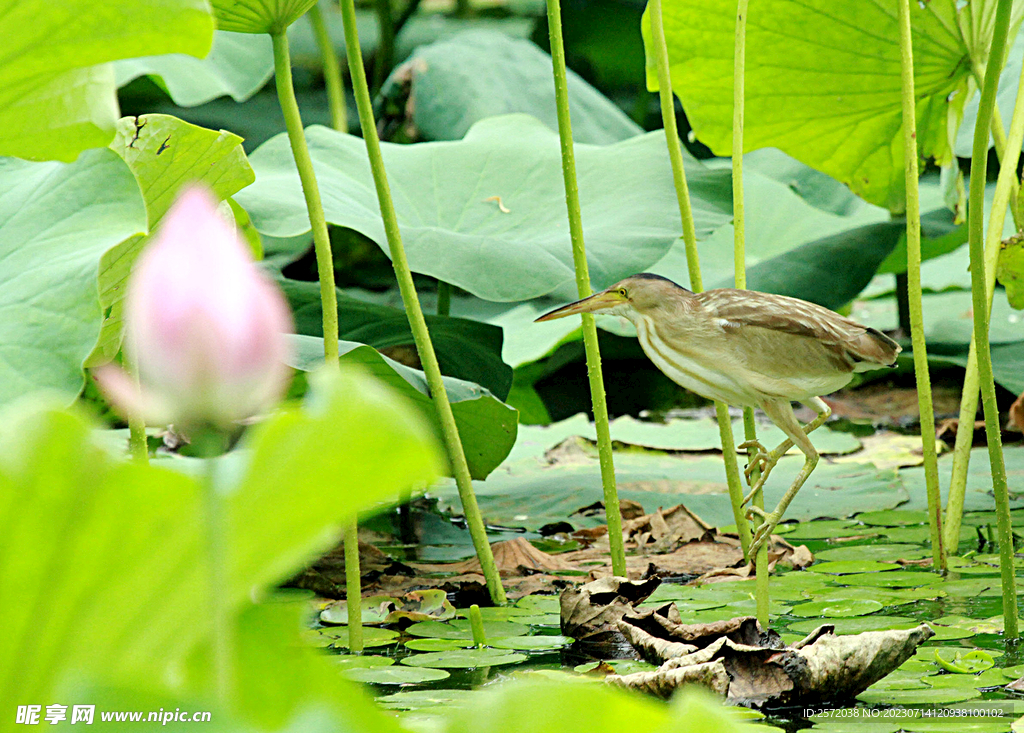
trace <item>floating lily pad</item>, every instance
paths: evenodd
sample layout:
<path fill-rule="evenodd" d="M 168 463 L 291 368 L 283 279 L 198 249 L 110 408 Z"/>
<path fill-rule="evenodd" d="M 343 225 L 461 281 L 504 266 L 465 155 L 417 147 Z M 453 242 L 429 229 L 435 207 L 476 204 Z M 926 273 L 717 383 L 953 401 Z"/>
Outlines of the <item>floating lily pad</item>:
<path fill-rule="evenodd" d="M 869 572 L 844 575 L 838 582 L 849 585 L 888 588 L 904 588 L 924 586 L 941 583 L 943 579 L 939 574 L 926 571 L 894 570 L 888 572 Z"/>
<path fill-rule="evenodd" d="M 1024 677 L 1024 664 L 1002 668 L 999 670 L 1008 680 L 1015 680 Z"/>
<path fill-rule="evenodd" d="M 480 617 L 486 622 L 503 621 L 508 621 L 518 617 L 533 615 L 535 614 L 529 609 L 514 607 L 479 607 Z M 455 615 L 462 618 L 468 618 L 469 614 L 469 609 L 457 609 Z"/>
<path fill-rule="evenodd" d="M 383 685 L 393 685 L 416 684 L 438 681 L 448 678 L 451 674 L 441 669 L 408 667 L 399 665 L 392 667 L 358 668 L 352 668 L 345 671 L 344 676 L 351 680 L 364 683 Z"/>
<path fill-rule="evenodd" d="M 868 535 L 878 533 L 849 520 L 818 520 L 807 522 L 799 522 L 792 531 L 787 533 L 787 540 L 818 539 L 826 539 L 864 534 Z"/>
<path fill-rule="evenodd" d="M 413 636 L 446 639 L 472 639 L 473 635 L 469 620 L 463 619 L 458 619 L 447 623 L 428 621 L 415 624 L 406 629 L 406 633 Z M 487 639 L 516 636 L 523 636 L 529 633 L 529 627 L 525 625 L 506 621 L 484 621 L 484 632 Z"/>
<path fill-rule="evenodd" d="M 516 623 L 527 624 L 531 626 L 560 626 L 560 614 L 553 613 L 541 614 L 526 616 L 522 616 L 516 617 Z"/>
<path fill-rule="evenodd" d="M 461 707 L 467 704 L 469 698 L 473 695 L 475 691 L 456 689 L 440 689 L 436 690 L 421 690 L 397 693 L 377 698 L 376 702 L 384 708 L 399 710 L 416 710 L 441 706 L 448 708 Z"/>
<path fill-rule="evenodd" d="M 882 562 L 871 560 L 847 560 L 816 563 L 807 569 L 813 572 L 840 575 L 867 573 L 871 573 L 896 570 L 900 568 L 899 564 Z"/>
<path fill-rule="evenodd" d="M 997 670 L 987 670 L 976 675 L 956 675 L 952 674 L 940 675 L 933 675 L 922 678 L 923 682 L 934 688 L 944 688 L 957 689 L 961 688 L 980 689 L 986 687 L 1001 687 L 1007 684 L 1006 678 Z"/>
<path fill-rule="evenodd" d="M 897 543 L 907 543 L 924 544 L 930 542 L 930 527 L 923 526 L 904 526 L 893 528 L 876 528 L 876 532 L 891 541 Z M 959 538 L 960 543 L 977 538 L 976 529 L 971 526 L 961 526 Z"/>
<path fill-rule="evenodd" d="M 525 651 L 544 651 L 561 649 L 573 643 L 574 639 L 559 635 L 535 635 L 503 638 L 488 640 L 488 646 L 498 649 Z"/>
<path fill-rule="evenodd" d="M 815 559 L 822 561 L 871 560 L 884 561 L 891 561 L 895 559 L 918 559 L 930 554 L 929 550 L 916 544 L 901 543 L 899 544 L 879 544 L 846 546 L 827 549 L 815 553 Z"/>
<path fill-rule="evenodd" d="M 970 638 L 976 633 L 968 629 L 952 626 L 943 626 L 930 621 L 931 627 L 935 633 L 929 641 L 933 642 L 954 640 Z"/>
<path fill-rule="evenodd" d="M 1002 633 L 1004 626 L 1004 622 L 1002 616 L 995 616 L 985 619 L 976 619 L 960 616 L 944 616 L 934 620 L 934 625 L 940 625 L 952 628 L 959 628 L 972 634 L 995 634 Z"/>
<path fill-rule="evenodd" d="M 597 668 L 601 663 L 609 666 L 619 675 L 625 675 L 637 672 L 644 672 L 656 670 L 659 666 L 642 660 L 606 660 L 602 662 L 592 662 L 575 666 L 574 671 L 580 673 L 585 673 L 590 672 Z"/>
<path fill-rule="evenodd" d="M 881 704 L 898 706 L 913 705 L 935 705 L 950 704 L 980 697 L 981 693 L 973 688 L 933 688 L 922 690 L 897 690 L 873 691 L 869 689 L 856 697 L 859 701 L 869 704 Z"/>
<path fill-rule="evenodd" d="M 404 646 L 408 649 L 419 652 L 435 652 L 446 651 L 471 647 L 475 645 L 472 639 L 453 639 L 431 638 L 417 638 L 404 641 Z"/>
<path fill-rule="evenodd" d="M 999 670 L 989 669 L 976 674 L 962 674 L 950 673 L 940 674 L 923 677 L 922 681 L 934 688 L 975 688 L 1000 687 L 1005 684 L 1005 679 Z"/>
<path fill-rule="evenodd" d="M 868 615 L 883 609 L 883 604 L 876 600 L 866 599 L 827 599 L 829 600 L 813 601 L 795 606 L 788 612 L 792 615 L 808 618 L 825 616 L 835 618 L 844 618 Z"/>
<path fill-rule="evenodd" d="M 922 671 L 913 671 L 905 670 L 901 668 L 889 674 L 885 677 L 872 685 L 868 689 L 872 691 L 893 690 L 926 689 L 930 687 L 922 681 Z"/>
<path fill-rule="evenodd" d="M 946 595 L 934 585 L 904 589 L 873 589 L 867 593 L 862 586 L 839 587 L 823 589 L 820 594 L 810 594 L 810 599 L 821 601 L 833 599 L 861 599 L 868 598 L 879 602 L 886 606 L 894 606 L 907 604 L 922 600 L 930 600 Z"/>
<path fill-rule="evenodd" d="M 535 613 L 539 612 L 548 613 L 560 613 L 560 600 L 558 595 L 531 595 L 522 597 L 516 602 L 515 607 L 520 608 L 529 609 Z"/>
<path fill-rule="evenodd" d="M 498 649 L 486 648 L 479 649 L 475 648 L 413 655 L 402 659 L 400 663 L 414 667 L 420 667 L 452 669 L 474 668 L 506 665 L 519 663 L 527 659 L 526 655 Z"/>
<path fill-rule="evenodd" d="M 399 635 L 397 631 L 366 626 L 363 630 L 363 647 L 376 647 L 385 646 L 395 643 Z M 339 626 L 320 629 L 320 633 L 324 636 L 332 638 L 334 647 L 348 648 L 348 626 Z"/>
<path fill-rule="evenodd" d="M 338 655 L 330 657 L 331 661 L 343 670 L 347 670 L 359 668 L 373 668 L 388 667 L 394 665 L 395 660 L 390 657 L 367 655 Z"/>
<path fill-rule="evenodd" d="M 360 605 L 362 624 L 383 624 L 392 607 L 400 603 L 399 599 L 389 596 L 370 596 L 363 599 Z M 323 624 L 343 625 L 348 623 L 348 614 L 347 601 L 340 600 L 332 603 L 320 612 L 320 620 Z"/>
<path fill-rule="evenodd" d="M 933 717 L 923 717 L 915 719 L 911 728 L 916 733 L 949 733 L 951 722 L 955 720 L 955 729 L 957 733 L 1006 733 L 1009 720 L 1000 716 L 983 715 L 966 717 L 962 711 L 971 704 L 966 705 L 957 705 L 942 715 L 937 711 Z"/>
<path fill-rule="evenodd" d="M 893 630 L 904 630 L 914 628 L 920 624 L 913 618 L 890 616 L 862 616 L 864 617 L 810 619 L 789 624 L 789 631 L 808 633 L 825 624 L 835 625 L 835 634 L 856 634 L 868 631 Z"/>
<path fill-rule="evenodd" d="M 948 648 L 937 648 L 935 654 L 935 660 L 938 666 L 947 673 L 970 677 L 989 670 L 993 667 L 995 662 L 992 656 L 983 650 L 968 650 Z"/>
<path fill-rule="evenodd" d="M 871 718 L 857 714 L 855 718 L 844 710 L 837 710 L 813 716 L 807 720 L 813 721 L 813 733 L 898 733 L 902 728 L 902 724 L 895 719 Z"/>
<path fill-rule="evenodd" d="M 901 510 L 866 512 L 856 515 L 857 520 L 868 525 L 890 527 L 905 525 L 927 524 L 929 515 L 923 511 Z"/>

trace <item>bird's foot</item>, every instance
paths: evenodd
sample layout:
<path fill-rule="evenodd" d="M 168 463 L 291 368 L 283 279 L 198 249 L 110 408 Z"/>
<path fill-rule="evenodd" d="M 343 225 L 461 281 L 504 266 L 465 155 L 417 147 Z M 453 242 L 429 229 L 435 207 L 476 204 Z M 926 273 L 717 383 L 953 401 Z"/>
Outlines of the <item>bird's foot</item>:
<path fill-rule="evenodd" d="M 744 469 L 744 474 L 748 486 L 753 484 L 752 476 L 755 471 L 765 473 L 768 468 L 770 460 L 769 453 L 765 448 L 758 440 L 754 439 L 740 444 L 737 449 L 754 449 L 754 452 L 749 454 L 749 459 L 747 464 Z"/>
<path fill-rule="evenodd" d="M 752 520 L 755 514 L 761 518 L 761 522 L 754 532 L 751 543 L 749 548 L 748 557 L 754 558 L 759 550 L 766 542 L 770 542 L 770 537 L 772 533 L 781 519 L 781 514 L 777 512 L 766 513 L 764 510 L 758 507 L 753 506 L 747 509 L 747 516 L 748 520 Z"/>

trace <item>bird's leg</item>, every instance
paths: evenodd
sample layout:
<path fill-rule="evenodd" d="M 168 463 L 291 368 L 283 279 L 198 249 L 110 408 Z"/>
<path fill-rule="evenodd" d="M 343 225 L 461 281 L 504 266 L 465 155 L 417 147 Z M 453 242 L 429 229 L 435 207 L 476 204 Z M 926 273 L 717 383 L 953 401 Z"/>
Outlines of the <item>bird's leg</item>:
<path fill-rule="evenodd" d="M 787 401 L 771 401 L 765 400 L 762 404 L 762 408 L 769 417 L 805 455 L 804 465 L 774 511 L 766 513 L 761 509 L 754 507 L 748 508 L 748 518 L 755 514 L 761 517 L 762 521 L 754 533 L 749 549 L 749 556 L 754 557 L 760 546 L 769 540 L 771 533 L 777 525 L 786 509 L 816 466 L 819 456 L 804 429 L 795 418 L 791 404 Z M 818 418 L 807 426 L 808 428 L 816 422 L 823 423 L 827 416 L 820 412 Z M 762 481 L 758 480 L 757 491 L 761 488 Z"/>
<path fill-rule="evenodd" d="M 752 485 L 750 492 L 743 498 L 743 504 L 749 503 L 755 494 L 761 490 L 770 472 L 777 462 L 794 444 L 793 440 L 787 439 L 769 453 L 758 441 L 748 441 L 738 447 L 758 447 L 761 451 L 751 456 L 749 464 L 744 471 L 749 486 L 751 476 L 756 466 L 760 468 L 761 474 L 756 484 Z M 802 428 L 802 432 L 807 435 L 815 430 L 826 422 L 832 414 L 831 409 L 820 397 L 815 397 L 803 403 L 816 411 L 817 417 Z"/>

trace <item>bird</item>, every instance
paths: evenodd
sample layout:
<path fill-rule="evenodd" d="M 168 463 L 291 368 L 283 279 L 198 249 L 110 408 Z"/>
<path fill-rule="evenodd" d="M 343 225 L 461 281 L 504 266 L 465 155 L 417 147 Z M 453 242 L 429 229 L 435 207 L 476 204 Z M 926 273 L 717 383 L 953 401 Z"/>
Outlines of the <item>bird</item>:
<path fill-rule="evenodd" d="M 831 408 L 820 398 L 846 386 L 856 373 L 893 366 L 902 347 L 889 336 L 818 305 L 796 298 L 750 290 L 723 288 L 694 293 L 663 276 L 639 272 L 597 293 L 546 313 L 535 320 L 541 322 L 583 313 L 601 313 L 625 317 L 635 325 L 641 348 L 661 372 L 681 386 L 704 397 L 738 407 L 759 407 L 788 438 L 771 452 L 755 440 L 738 446 L 757 450 L 744 472 L 749 485 L 756 469 L 761 471 L 743 500 L 744 505 L 759 492 L 779 459 L 794 445 L 805 455 L 804 465 L 772 513 L 751 505 L 747 512 L 748 519 L 761 518 L 748 550 L 751 558 L 767 540 L 820 458 L 808 435 L 831 417 Z M 802 427 L 794 414 L 792 402 L 805 404 L 817 413 L 817 417 Z"/>

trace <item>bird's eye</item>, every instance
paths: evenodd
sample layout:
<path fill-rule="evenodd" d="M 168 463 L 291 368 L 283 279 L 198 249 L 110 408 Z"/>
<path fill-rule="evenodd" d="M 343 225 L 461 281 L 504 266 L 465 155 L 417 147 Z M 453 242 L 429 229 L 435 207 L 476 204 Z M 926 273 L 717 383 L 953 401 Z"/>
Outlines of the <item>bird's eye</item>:
<path fill-rule="evenodd" d="M 627 297 L 627 292 L 625 288 L 619 288 L 617 292 L 618 292 L 618 294 L 624 297 Z"/>

